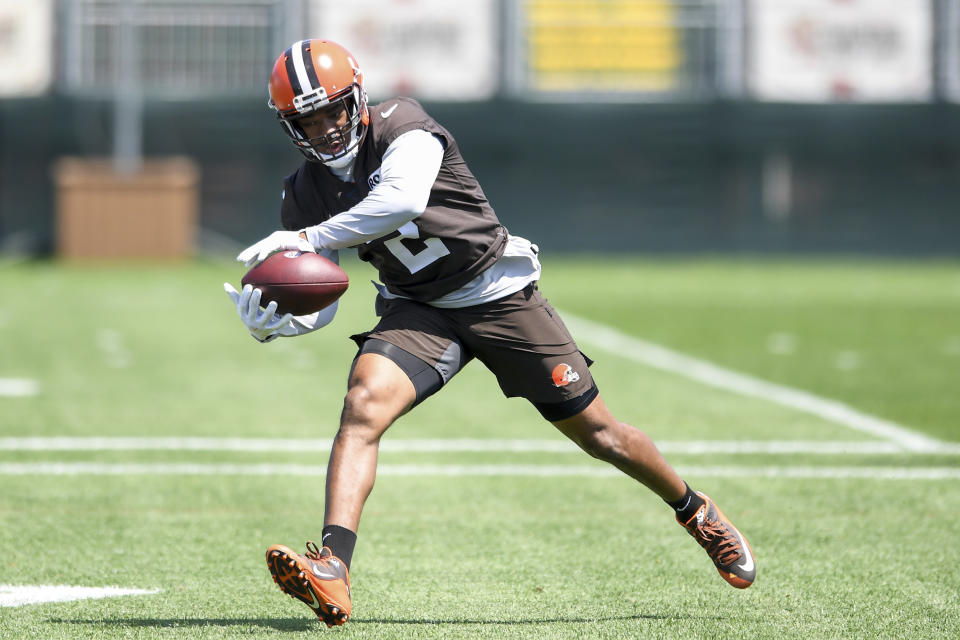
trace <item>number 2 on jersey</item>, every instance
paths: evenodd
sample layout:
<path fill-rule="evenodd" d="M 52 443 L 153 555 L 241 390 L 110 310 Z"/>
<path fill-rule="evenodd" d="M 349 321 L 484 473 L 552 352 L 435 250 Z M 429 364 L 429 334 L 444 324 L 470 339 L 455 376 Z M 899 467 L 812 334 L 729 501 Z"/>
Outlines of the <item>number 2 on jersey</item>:
<path fill-rule="evenodd" d="M 445 246 L 440 238 L 431 237 L 422 241 L 425 246 L 423 250 L 413 253 L 400 241 L 404 239 L 419 239 L 419 230 L 414 222 L 410 221 L 398 228 L 400 236 L 384 241 L 384 245 L 413 275 L 438 259 L 450 254 L 449 249 Z"/>

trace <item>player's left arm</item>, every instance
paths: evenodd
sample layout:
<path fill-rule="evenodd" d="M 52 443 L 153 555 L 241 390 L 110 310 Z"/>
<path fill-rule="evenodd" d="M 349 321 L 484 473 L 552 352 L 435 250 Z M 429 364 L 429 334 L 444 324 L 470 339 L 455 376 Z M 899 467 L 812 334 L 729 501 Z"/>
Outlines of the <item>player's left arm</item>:
<path fill-rule="evenodd" d="M 358 245 L 391 233 L 424 212 L 443 159 L 444 147 L 440 139 L 428 131 L 415 129 L 401 135 L 389 145 L 382 159 L 380 170 L 380 181 L 360 203 L 346 211 L 335 215 L 320 224 L 305 228 L 301 232 L 315 249 L 338 249 Z"/>

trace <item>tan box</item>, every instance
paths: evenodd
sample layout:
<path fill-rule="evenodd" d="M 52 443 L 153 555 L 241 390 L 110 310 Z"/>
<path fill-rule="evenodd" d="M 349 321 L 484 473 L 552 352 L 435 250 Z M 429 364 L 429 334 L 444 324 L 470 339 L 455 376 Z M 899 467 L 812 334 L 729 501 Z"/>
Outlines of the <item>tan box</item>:
<path fill-rule="evenodd" d="M 139 171 L 130 175 L 116 174 L 111 160 L 98 158 L 62 158 L 54 166 L 53 174 L 56 191 L 56 225 L 57 255 L 67 259 L 110 258 L 183 258 L 192 254 L 197 231 L 199 203 L 199 170 L 195 162 L 184 156 L 145 160 Z"/>

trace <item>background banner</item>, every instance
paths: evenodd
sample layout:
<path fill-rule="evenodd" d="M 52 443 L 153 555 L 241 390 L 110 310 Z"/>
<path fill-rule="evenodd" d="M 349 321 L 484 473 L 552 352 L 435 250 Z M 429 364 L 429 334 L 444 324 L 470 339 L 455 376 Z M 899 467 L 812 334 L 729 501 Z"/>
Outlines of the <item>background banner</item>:
<path fill-rule="evenodd" d="M 21 0 L 0 0 L 0 97 L 29 96 L 42 94 L 50 85 L 52 73 L 52 37 L 53 25 L 52 0 L 32 0 L 28 3 Z"/>
<path fill-rule="evenodd" d="M 930 0 L 750 0 L 748 7 L 748 83 L 751 93 L 760 99 L 779 101 L 814 102 L 843 101 L 896 102 L 928 100 L 932 90 L 932 12 Z"/>
<path fill-rule="evenodd" d="M 343 45 L 356 56 L 365 76 L 365 84 L 373 101 L 399 94 L 415 95 L 422 99 L 459 101 L 489 99 L 497 89 L 496 71 L 499 64 L 497 52 L 497 3 L 491 0 L 474 0 L 454 3 L 441 0 L 352 0 L 347 11 L 342 2 L 322 0 L 314 4 L 311 36 L 331 39 Z"/>

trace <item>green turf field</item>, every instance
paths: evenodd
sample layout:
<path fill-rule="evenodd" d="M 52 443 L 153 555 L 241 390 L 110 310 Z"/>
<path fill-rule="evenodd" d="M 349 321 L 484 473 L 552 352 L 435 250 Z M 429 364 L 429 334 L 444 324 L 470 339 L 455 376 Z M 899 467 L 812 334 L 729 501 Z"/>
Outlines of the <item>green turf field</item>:
<path fill-rule="evenodd" d="M 569 320 L 608 403 L 620 418 L 647 430 L 694 487 L 709 492 L 750 539 L 759 562 L 758 582 L 746 592 L 730 589 L 657 497 L 572 448 L 522 400 L 503 400 L 491 375 L 475 362 L 443 391 L 393 426 L 383 442 L 380 477 L 365 512 L 353 566 L 354 617 L 345 627 L 328 632 L 304 606 L 282 595 L 270 580 L 262 554 L 274 542 L 299 548 L 320 534 L 326 442 L 333 436 L 353 347 L 347 336 L 373 323 L 372 269 L 348 261 L 352 284 L 332 325 L 308 337 L 260 345 L 245 333 L 220 286 L 225 278 L 237 283 L 244 269 L 228 260 L 181 265 L 63 266 L 45 262 L 0 265 L 0 604 L 12 602 L 30 584 L 149 590 L 141 595 L 0 607 L 0 638 L 284 638 L 329 634 L 349 638 L 960 638 L 960 264 L 954 262 L 846 262 L 593 259 L 547 255 L 542 289 Z"/>

